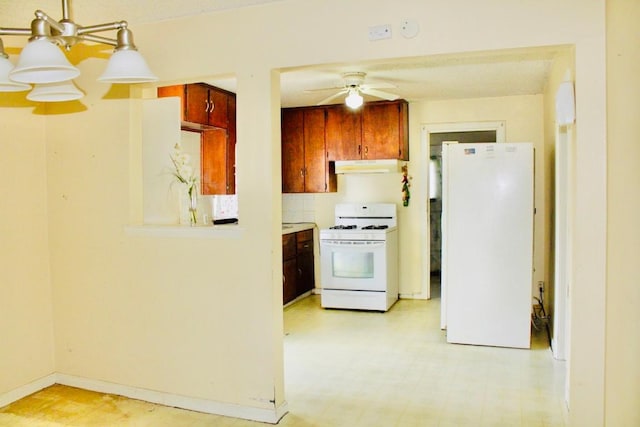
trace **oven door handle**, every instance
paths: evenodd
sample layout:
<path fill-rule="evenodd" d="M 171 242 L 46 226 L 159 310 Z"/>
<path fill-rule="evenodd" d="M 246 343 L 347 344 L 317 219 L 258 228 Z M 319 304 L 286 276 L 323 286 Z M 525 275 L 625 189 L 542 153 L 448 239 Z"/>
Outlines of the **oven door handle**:
<path fill-rule="evenodd" d="M 341 248 L 350 247 L 361 248 L 365 247 L 370 248 L 377 247 L 381 247 L 385 245 L 385 241 L 360 241 L 338 240 L 332 240 L 330 241 L 321 241 L 320 247 L 328 247 Z"/>

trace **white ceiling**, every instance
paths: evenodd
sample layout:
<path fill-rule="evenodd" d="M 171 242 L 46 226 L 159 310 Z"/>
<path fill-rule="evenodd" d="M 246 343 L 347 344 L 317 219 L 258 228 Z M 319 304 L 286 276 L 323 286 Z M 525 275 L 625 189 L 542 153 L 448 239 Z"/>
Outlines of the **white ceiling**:
<path fill-rule="evenodd" d="M 352 71 L 367 72 L 365 84 L 385 83 L 391 85 L 385 91 L 394 93 L 406 100 L 471 98 L 534 94 L 542 93 L 549 69 L 559 48 L 538 48 L 532 49 L 458 55 L 445 55 L 386 62 L 320 65 L 303 69 L 281 70 L 281 102 L 283 107 L 313 105 L 332 94 L 332 90 L 307 92 L 311 90 L 343 86 L 342 73 Z M 135 23 L 156 21 L 232 8 L 247 7 L 280 0 L 89 0 L 69 0 L 71 18 L 78 24 L 89 25 L 126 19 L 135 32 Z M 0 27 L 28 27 L 36 9 L 41 9 L 57 20 L 61 17 L 61 0 L 0 0 Z M 212 84 L 235 92 L 235 80 L 211 80 Z"/>
<path fill-rule="evenodd" d="M 429 100 L 492 97 L 516 95 L 539 94 L 543 92 L 549 70 L 558 49 L 546 48 L 463 55 L 447 55 L 397 60 L 391 62 L 320 66 L 312 68 L 284 71 L 281 76 L 282 105 L 290 106 L 313 105 L 330 95 L 333 91 L 315 91 L 321 88 L 341 87 L 343 84 L 342 73 L 352 71 L 366 72 L 365 84 L 389 83 L 391 87 L 381 89 L 393 93 L 409 101 L 423 99 Z"/>

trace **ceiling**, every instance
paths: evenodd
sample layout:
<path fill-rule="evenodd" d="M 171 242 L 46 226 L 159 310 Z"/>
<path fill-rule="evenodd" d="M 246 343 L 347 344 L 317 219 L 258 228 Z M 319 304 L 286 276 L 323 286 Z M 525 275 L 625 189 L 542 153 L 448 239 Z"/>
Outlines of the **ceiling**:
<path fill-rule="evenodd" d="M 339 89 L 321 91 L 316 89 L 343 87 L 342 73 L 356 71 L 366 73 L 365 84 L 384 86 L 381 90 L 395 94 L 409 101 L 424 99 L 434 100 L 489 97 L 536 94 L 542 93 L 553 61 L 558 52 L 558 48 L 515 50 L 457 55 L 442 55 L 419 58 L 399 59 L 388 62 L 379 62 L 337 65 L 322 65 L 310 68 L 282 71 L 281 78 L 282 106 L 286 107 L 293 106 L 314 105 Z M 375 100 L 375 98 L 365 96 L 365 100 Z"/>
<path fill-rule="evenodd" d="M 442 55 L 385 62 L 376 62 L 320 65 L 281 71 L 281 103 L 283 107 L 314 105 L 338 90 L 317 90 L 325 88 L 341 88 L 344 84 L 342 73 L 357 71 L 366 73 L 365 84 L 383 84 L 385 90 L 409 101 L 423 99 L 431 100 L 537 94 L 542 93 L 550 67 L 559 48 L 542 48 L 476 53 L 461 55 Z M 133 28 L 136 23 L 159 21 L 173 18 L 234 8 L 247 7 L 281 0 L 157 0 L 75 0 L 69 0 L 71 18 L 81 25 L 89 25 L 126 19 Z M 36 9 L 41 9 L 56 19 L 61 18 L 61 2 L 57 0 L 0 0 L 0 27 L 28 27 Z M 235 79 L 214 80 L 208 82 L 235 93 Z M 366 101 L 376 99 L 365 96 Z"/>
<path fill-rule="evenodd" d="M 281 105 L 285 107 L 308 106 L 316 104 L 342 88 L 344 84 L 342 76 L 345 72 L 366 72 L 365 84 L 380 85 L 383 91 L 392 93 L 409 101 L 428 99 L 433 100 L 529 95 L 543 93 L 548 74 L 555 57 L 564 48 L 558 47 L 535 48 L 475 53 L 460 55 L 441 55 L 418 58 L 400 59 L 384 62 L 365 62 L 345 64 L 328 64 L 285 70 L 281 70 Z M 210 84 L 235 92 L 235 80 L 231 78 L 208 80 Z M 379 100 L 365 95 L 365 101 Z M 341 103 L 341 99 L 337 99 L 332 103 Z"/>
<path fill-rule="evenodd" d="M 266 3 L 276 2 L 281 0 L 132 0 L 68 0 L 69 10 L 71 19 L 77 23 L 85 26 L 114 21 L 125 20 L 132 26 L 138 23 L 155 22 L 181 17 L 224 10 L 241 8 Z M 36 10 L 40 9 L 55 19 L 60 19 L 62 15 L 62 0 L 0 0 L 0 27 L 17 27 L 28 28 Z"/>

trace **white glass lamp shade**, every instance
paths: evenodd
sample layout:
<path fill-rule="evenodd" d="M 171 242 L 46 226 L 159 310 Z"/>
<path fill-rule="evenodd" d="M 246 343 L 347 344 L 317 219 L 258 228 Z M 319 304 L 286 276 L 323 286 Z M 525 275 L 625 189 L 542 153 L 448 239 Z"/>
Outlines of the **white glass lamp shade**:
<path fill-rule="evenodd" d="M 130 83 L 141 83 L 157 81 L 158 79 L 150 70 L 145 60 L 140 53 L 135 50 L 116 50 L 111 57 L 108 63 L 105 71 L 98 79 L 98 81 L 109 83 L 129 84 Z"/>
<path fill-rule="evenodd" d="M 70 64 L 64 54 L 58 46 L 44 39 L 30 41 L 23 49 L 16 66 L 9 74 L 10 79 L 22 83 L 52 83 L 70 80 L 76 77 L 80 74 L 80 70 Z"/>
<path fill-rule="evenodd" d="M 35 85 L 34 89 L 26 96 L 28 100 L 39 102 L 60 102 L 77 100 L 83 97 L 84 95 L 75 85 L 72 81 L 61 82 Z"/>
<path fill-rule="evenodd" d="M 31 89 L 30 85 L 13 81 L 9 79 L 9 73 L 13 70 L 14 66 L 9 60 L 3 56 L 0 56 L 0 92 L 16 92 L 23 91 Z"/>
<path fill-rule="evenodd" d="M 345 104 L 349 107 L 353 109 L 356 109 L 363 105 L 363 97 L 355 90 L 351 90 L 348 95 L 345 99 Z"/>

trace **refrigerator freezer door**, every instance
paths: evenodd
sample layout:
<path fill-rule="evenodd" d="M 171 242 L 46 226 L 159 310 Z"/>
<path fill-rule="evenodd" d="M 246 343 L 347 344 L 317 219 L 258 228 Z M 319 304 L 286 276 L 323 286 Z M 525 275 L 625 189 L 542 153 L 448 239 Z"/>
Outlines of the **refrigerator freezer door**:
<path fill-rule="evenodd" d="M 530 143 L 507 144 L 456 144 L 443 146 L 443 265 L 442 269 L 443 323 L 447 330 L 447 342 L 456 343 L 523 348 L 530 348 L 530 319 L 532 295 L 533 224 L 533 147 Z"/>

